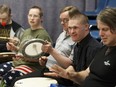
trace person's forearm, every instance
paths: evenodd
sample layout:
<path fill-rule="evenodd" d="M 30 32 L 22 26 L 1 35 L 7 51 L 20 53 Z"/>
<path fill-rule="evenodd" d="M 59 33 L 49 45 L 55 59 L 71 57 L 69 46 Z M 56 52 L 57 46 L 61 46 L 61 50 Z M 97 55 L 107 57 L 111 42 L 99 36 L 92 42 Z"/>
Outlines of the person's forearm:
<path fill-rule="evenodd" d="M 72 61 L 68 58 L 64 56 L 57 52 L 58 51 L 53 48 L 51 52 L 50 50 L 50 53 L 56 60 L 63 68 L 67 68 L 68 66 L 72 64 Z"/>
<path fill-rule="evenodd" d="M 89 68 L 86 68 L 88 69 L 78 72 L 69 73 L 71 74 L 69 75 L 70 77 L 68 78 L 76 83 L 81 85 L 85 79 L 89 74 L 90 70 L 89 72 Z"/>
<path fill-rule="evenodd" d="M 74 77 L 70 79 L 76 83 L 81 85 L 85 79 L 88 75 L 89 74 L 85 72 L 87 71 L 83 71 L 79 72 L 75 72 L 77 73 L 73 76 Z"/>

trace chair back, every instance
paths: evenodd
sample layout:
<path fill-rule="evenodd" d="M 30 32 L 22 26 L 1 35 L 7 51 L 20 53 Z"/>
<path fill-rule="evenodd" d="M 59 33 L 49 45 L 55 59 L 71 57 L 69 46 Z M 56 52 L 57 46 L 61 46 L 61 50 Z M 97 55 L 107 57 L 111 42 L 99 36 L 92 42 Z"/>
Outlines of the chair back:
<path fill-rule="evenodd" d="M 97 7 L 95 11 L 97 13 L 98 13 L 107 6 L 107 5 L 110 0 L 99 0 L 98 3 Z"/>
<path fill-rule="evenodd" d="M 111 7 L 115 8 L 116 6 L 116 1 L 114 0 L 108 0 L 106 8 L 107 7 Z M 101 1 L 102 1 L 103 0 L 101 0 Z"/>

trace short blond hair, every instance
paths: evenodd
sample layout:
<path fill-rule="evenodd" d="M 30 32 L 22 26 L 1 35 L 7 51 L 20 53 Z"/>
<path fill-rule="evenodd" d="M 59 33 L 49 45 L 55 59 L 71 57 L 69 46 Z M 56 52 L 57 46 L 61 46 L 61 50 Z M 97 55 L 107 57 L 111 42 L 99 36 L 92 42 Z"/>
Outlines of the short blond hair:
<path fill-rule="evenodd" d="M 8 5 L 2 4 L 4 5 L 0 5 L 0 12 L 1 14 L 4 13 L 8 13 L 6 14 L 11 15 L 11 11 L 10 7 L 6 6 Z"/>

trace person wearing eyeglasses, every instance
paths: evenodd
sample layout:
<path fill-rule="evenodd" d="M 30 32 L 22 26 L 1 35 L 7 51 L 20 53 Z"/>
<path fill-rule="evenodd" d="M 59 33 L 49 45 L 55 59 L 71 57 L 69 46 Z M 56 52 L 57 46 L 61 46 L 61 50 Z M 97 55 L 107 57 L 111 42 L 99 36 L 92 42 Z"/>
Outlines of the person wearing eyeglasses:
<path fill-rule="evenodd" d="M 60 18 L 60 22 L 62 26 L 63 31 L 59 36 L 56 41 L 55 47 L 54 50 L 55 48 L 57 52 L 66 57 L 69 57 L 70 56 L 71 58 L 71 53 L 74 46 L 74 42 L 75 43 L 71 38 L 68 32 L 68 28 L 69 14 L 70 11 L 74 11 L 75 10 L 80 13 L 78 9 L 76 8 L 78 7 L 72 6 L 67 6 L 65 7 L 61 10 L 59 18 Z M 45 59 L 44 57 L 43 59 L 41 58 L 40 57 L 40 63 L 43 65 L 45 65 L 46 64 L 46 67 L 48 67 L 48 68 L 52 66 L 53 64 L 57 64 L 65 68 L 69 66 L 71 63 L 70 59 L 68 59 L 66 58 L 66 61 L 69 61 L 64 64 L 65 59 L 60 58 L 58 59 L 52 55 L 51 54 L 48 58 L 47 56 L 47 61 L 45 63 L 45 64 L 43 64 L 43 62 L 41 60 Z"/>

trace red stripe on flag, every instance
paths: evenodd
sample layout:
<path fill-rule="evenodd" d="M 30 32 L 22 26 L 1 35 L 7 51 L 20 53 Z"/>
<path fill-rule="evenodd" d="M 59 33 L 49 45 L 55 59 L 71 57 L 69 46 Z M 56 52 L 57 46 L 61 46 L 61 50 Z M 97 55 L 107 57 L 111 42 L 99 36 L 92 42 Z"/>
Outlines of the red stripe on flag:
<path fill-rule="evenodd" d="M 23 65 L 20 66 L 28 69 L 28 70 L 33 71 L 35 71 L 33 69 L 27 66 Z"/>
<path fill-rule="evenodd" d="M 34 70 L 27 66 L 23 65 L 22 65 L 20 66 L 19 66 L 13 69 L 14 70 L 16 70 L 22 72 L 26 74 L 34 71 Z"/>

